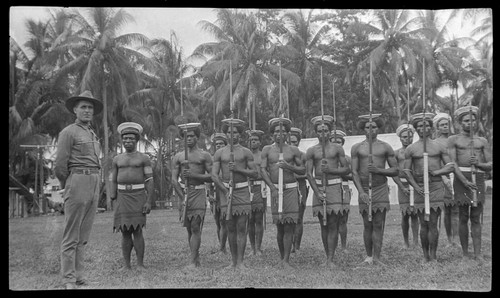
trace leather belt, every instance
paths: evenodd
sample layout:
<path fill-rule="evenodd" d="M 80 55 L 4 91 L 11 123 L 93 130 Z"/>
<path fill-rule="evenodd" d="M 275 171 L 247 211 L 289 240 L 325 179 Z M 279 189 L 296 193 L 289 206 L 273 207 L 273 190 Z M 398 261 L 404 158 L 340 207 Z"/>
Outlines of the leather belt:
<path fill-rule="evenodd" d="M 201 189 L 205 189 L 205 187 L 206 189 L 205 184 L 202 184 L 198 185 L 190 185 L 189 188 L 192 189 L 198 190 Z M 184 190 L 186 188 L 185 185 L 185 184 L 179 182 L 179 183 Z"/>
<path fill-rule="evenodd" d="M 327 180 L 327 186 L 330 185 L 337 184 L 342 182 L 341 178 L 334 178 L 336 179 L 331 179 Z M 315 179 L 316 183 L 317 184 L 322 185 L 322 181 L 318 179 Z"/>
<path fill-rule="evenodd" d="M 287 184 L 284 183 L 283 185 L 283 189 L 288 189 L 296 187 L 298 187 L 298 183 L 297 182 L 293 182 L 291 183 L 285 183 Z M 278 187 L 278 184 L 273 184 L 277 187 Z"/>
<path fill-rule="evenodd" d="M 118 190 L 131 190 L 144 189 L 145 187 L 145 185 L 143 184 L 118 184 L 117 186 Z"/>
<path fill-rule="evenodd" d="M 235 183 L 234 185 L 234 189 L 245 188 L 243 187 L 248 187 L 248 181 L 244 181 L 246 182 Z M 229 188 L 229 183 L 225 182 L 223 182 L 224 186 L 227 188 Z"/>
<path fill-rule="evenodd" d="M 78 174 L 83 174 L 87 175 L 94 174 L 98 174 L 100 173 L 100 169 L 96 168 L 72 168 L 71 171 L 71 173 Z"/>
<path fill-rule="evenodd" d="M 459 167 L 459 169 L 463 172 L 470 172 L 472 171 L 471 167 Z M 480 169 L 479 170 L 476 166 L 476 172 L 480 173 L 484 173 L 484 171 Z"/>

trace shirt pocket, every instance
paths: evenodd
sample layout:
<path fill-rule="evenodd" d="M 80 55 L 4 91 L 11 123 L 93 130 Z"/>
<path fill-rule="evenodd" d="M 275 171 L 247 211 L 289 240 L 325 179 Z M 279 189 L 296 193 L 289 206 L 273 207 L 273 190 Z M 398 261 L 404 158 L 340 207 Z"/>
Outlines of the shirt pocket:
<path fill-rule="evenodd" d="M 80 151 L 82 155 L 89 155 L 94 152 L 94 142 L 91 140 L 86 139 L 82 138 L 78 138 L 76 142 L 76 146 L 78 151 Z"/>

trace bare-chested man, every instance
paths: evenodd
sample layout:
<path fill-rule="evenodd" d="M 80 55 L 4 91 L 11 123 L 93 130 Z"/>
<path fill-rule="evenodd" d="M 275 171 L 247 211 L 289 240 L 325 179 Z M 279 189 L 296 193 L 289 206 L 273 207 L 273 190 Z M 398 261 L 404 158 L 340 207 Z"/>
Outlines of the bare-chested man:
<path fill-rule="evenodd" d="M 481 252 L 481 224 L 480 219 L 485 203 L 485 172 L 489 172 L 492 168 L 492 158 L 491 149 L 486 139 L 482 137 L 474 136 L 474 131 L 476 127 L 477 107 L 472 106 L 472 117 L 469 116 L 470 107 L 463 107 L 456 110 L 454 114 L 456 121 L 461 125 L 461 133 L 456 135 L 450 136 L 448 140 L 448 148 L 451 159 L 456 163 L 454 184 L 455 198 L 459 207 L 459 226 L 458 231 L 464 257 L 469 257 L 468 248 L 468 238 L 469 230 L 468 225 L 469 217 L 471 224 L 471 233 L 474 252 L 474 257 L 480 262 L 484 261 Z M 476 172 L 476 183 L 472 182 L 471 166 L 474 165 Z M 472 206 L 473 196 L 472 190 L 477 192 L 477 207 Z M 471 144 L 473 144 L 474 155 L 471 154 Z"/>
<path fill-rule="evenodd" d="M 110 195 L 112 200 L 117 199 L 114 216 L 113 231 L 121 231 L 122 235 L 122 252 L 125 263 L 123 269 L 131 269 L 131 256 L 132 248 L 135 249 L 137 260 L 137 269 L 145 269 L 143 261 L 145 248 L 145 243 L 142 230 L 146 223 L 146 214 L 150 213 L 153 196 L 153 176 L 151 162 L 148 156 L 135 150 L 143 129 L 139 124 L 132 122 L 124 122 L 118 126 L 117 130 L 121 136 L 122 142 L 126 152 L 119 154 L 113 158 L 110 176 Z"/>
<path fill-rule="evenodd" d="M 299 218 L 299 196 L 298 185 L 295 174 L 302 175 L 305 173 L 305 168 L 302 164 L 299 148 L 284 143 L 291 128 L 291 121 L 286 118 L 272 118 L 269 122 L 269 132 L 273 135 L 274 143 L 263 148 L 261 156 L 261 173 L 264 180 L 270 189 L 271 195 L 271 206 L 273 221 L 276 225 L 277 229 L 277 241 L 280 254 L 280 265 L 285 269 L 289 269 L 293 268 L 289 262 L 295 226 Z M 283 187 L 282 192 L 282 203 L 279 193 L 279 179 L 280 167 L 282 170 Z M 283 159 L 280 161 L 280 142 L 282 146 Z"/>
<path fill-rule="evenodd" d="M 313 216 L 317 216 L 319 220 L 321 231 L 321 237 L 326 256 L 326 260 L 325 265 L 330 268 L 334 267 L 333 259 L 338 242 L 340 219 L 344 211 L 348 209 L 348 205 L 344 205 L 342 201 L 342 180 L 341 176 L 349 174 L 349 169 L 343 148 L 336 143 L 329 142 L 333 120 L 332 116 L 326 115 L 313 117 L 311 121 L 314 126 L 314 130 L 318 138 L 319 143 L 307 149 L 306 154 L 306 171 L 308 180 L 314 193 L 313 202 Z M 323 173 L 326 174 L 326 188 L 323 183 L 322 179 Z M 325 215 L 323 204 L 326 199 L 326 213 Z M 326 216 L 326 225 L 323 223 Z M 324 148 L 325 155 L 323 158 L 323 149 Z"/>
<path fill-rule="evenodd" d="M 206 208 L 206 197 L 205 182 L 211 182 L 211 175 L 212 159 L 209 153 L 199 149 L 197 143 L 200 136 L 200 123 L 189 123 L 185 124 L 179 124 L 179 134 L 182 139 L 186 138 L 187 146 L 184 150 L 188 150 L 188 160 L 185 159 L 185 151 L 178 152 L 174 157 L 172 163 L 172 183 L 177 194 L 182 201 L 179 204 L 179 208 L 183 207 L 186 208 L 186 219 L 187 223 L 186 228 L 188 235 L 188 241 L 190 249 L 190 263 L 184 268 L 189 270 L 200 266 L 199 254 L 199 250 L 201 242 L 202 230 Z M 185 193 L 188 193 L 187 201 L 184 203 Z"/>
<path fill-rule="evenodd" d="M 261 139 L 264 134 L 264 132 L 260 130 L 250 130 L 246 132 L 249 136 L 249 146 L 254 158 L 254 162 L 258 171 L 258 175 L 257 179 L 249 179 L 249 183 L 252 213 L 249 219 L 248 233 L 253 255 L 261 255 L 262 251 L 261 246 L 264 232 L 263 223 L 266 205 L 265 195 L 264 197 L 265 189 L 265 183 L 262 179 L 260 172 L 261 152 L 260 148 L 261 144 Z"/>
<path fill-rule="evenodd" d="M 306 182 L 307 176 L 305 175 L 299 175 L 295 174 L 299 187 L 299 195 L 300 199 L 299 204 L 299 218 L 296 224 L 295 230 L 292 242 L 292 248 L 291 253 L 295 252 L 296 250 L 300 250 L 301 241 L 303 233 L 303 220 L 304 214 L 306 207 L 306 203 L 308 195 L 308 187 Z M 302 132 L 299 128 L 291 127 L 290 131 L 289 140 L 289 144 L 298 148 L 301 140 Z M 303 166 L 306 162 L 305 156 L 305 152 L 300 151 Z"/>
<path fill-rule="evenodd" d="M 352 180 L 352 173 L 341 176 L 342 180 L 342 208 L 343 210 L 340 216 L 339 233 L 341 241 L 341 249 L 347 252 L 347 224 L 350 207 L 351 198 L 352 194 L 349 185 L 349 180 L 353 181 Z M 343 130 L 337 128 L 331 131 L 330 138 L 330 142 L 336 143 L 341 146 L 343 146 L 345 142 L 345 138 L 346 134 Z M 345 156 L 350 173 L 351 160 L 350 156 L 346 155 Z"/>
<path fill-rule="evenodd" d="M 226 252 L 227 233 L 227 229 L 225 221 L 225 218 L 222 218 L 221 207 L 221 192 L 215 186 L 213 182 L 210 185 L 210 194 L 209 198 L 210 202 L 214 217 L 217 229 L 217 235 L 219 242 L 219 251 L 225 254 Z M 212 135 L 212 139 L 214 148 L 214 156 L 216 151 L 226 146 L 227 142 L 226 134 L 222 133 L 216 133 Z"/>
<path fill-rule="evenodd" d="M 255 166 L 253 154 L 250 150 L 244 147 L 239 143 L 240 137 L 244 131 L 244 123 L 241 119 L 229 118 L 223 120 L 222 129 L 233 146 L 228 145 L 217 151 L 214 156 L 214 163 L 212 169 L 212 179 L 218 189 L 222 192 L 221 199 L 221 210 L 222 216 L 226 221 L 230 251 L 231 250 L 232 264 L 227 267 L 242 270 L 247 269 L 243 263 L 247 235 L 247 226 L 248 218 L 251 213 L 250 193 L 248 187 L 248 177 L 255 179 L 258 177 L 258 171 Z M 228 210 L 228 201 L 230 186 L 231 171 L 233 174 L 233 188 L 231 200 L 231 210 Z M 230 212 L 231 219 L 227 220 L 226 214 Z M 233 127 L 232 132 L 230 131 L 231 123 Z M 231 154 L 234 158 L 234 163 L 231 159 Z"/>
<path fill-rule="evenodd" d="M 372 114 L 372 122 L 369 121 L 369 115 L 365 115 L 359 116 L 358 129 L 363 130 L 367 138 L 359 143 L 353 145 L 351 149 L 351 166 L 353 181 L 359 193 L 358 202 L 359 206 L 359 210 L 363 218 L 364 227 L 363 236 L 367 257 L 362 263 L 373 264 L 373 262 L 380 263 L 380 256 L 382 247 L 385 222 L 386 212 L 390 210 L 389 189 L 387 182 L 387 177 L 393 177 L 398 175 L 398 169 L 393 148 L 387 143 L 378 139 L 377 140 L 378 130 L 383 128 L 384 123 L 379 114 Z M 370 222 L 368 217 L 369 205 L 369 172 L 372 176 L 372 195 L 371 199 L 372 211 L 372 219 Z M 370 155 L 370 145 L 369 143 L 370 131 L 372 140 L 372 154 Z M 390 168 L 385 168 L 386 162 Z M 372 162 L 370 163 L 371 156 Z"/>
<path fill-rule="evenodd" d="M 444 189 L 441 176 L 453 172 L 454 166 L 449 157 L 446 149 L 438 143 L 431 139 L 433 113 L 419 113 L 411 116 L 410 121 L 416 130 L 420 138 L 418 141 L 408 146 L 405 152 L 405 156 L 404 171 L 410 184 L 414 187 L 415 203 L 420 223 L 420 238 L 425 262 L 431 261 L 436 262 L 437 258 L 436 254 L 438 245 L 439 232 L 438 231 L 438 222 L 441 211 L 444 207 Z M 429 201 L 430 213 L 428 222 L 425 218 L 424 170 L 424 153 L 428 155 L 428 169 Z M 426 147 L 424 152 L 424 134 Z"/>
<path fill-rule="evenodd" d="M 409 203 L 412 195 L 414 200 L 413 186 L 409 185 L 408 181 L 404 173 L 405 151 L 409 145 L 413 143 L 413 137 L 416 130 L 409 123 L 400 125 L 396 130 L 396 134 L 400 139 L 402 147 L 396 150 L 395 153 L 396 160 L 398 164 L 399 174 L 400 175 L 392 177 L 398 188 L 398 201 L 402 216 L 401 224 L 403 236 L 404 244 L 406 248 L 410 248 L 409 239 L 410 219 L 414 246 L 418 246 L 418 239 L 419 227 L 418 216 L 416 208 Z"/>
<path fill-rule="evenodd" d="M 442 178 L 445 189 L 444 200 L 444 224 L 449 246 L 453 246 L 457 245 L 456 240 L 458 236 L 458 206 L 454 198 L 453 182 L 454 178 L 454 174 L 453 172 L 448 175 L 443 175 Z M 443 146 L 447 149 L 447 144 L 450 133 L 453 134 L 453 129 L 451 116 L 445 113 L 438 113 L 433 119 L 433 123 L 436 136 L 435 141 Z"/>

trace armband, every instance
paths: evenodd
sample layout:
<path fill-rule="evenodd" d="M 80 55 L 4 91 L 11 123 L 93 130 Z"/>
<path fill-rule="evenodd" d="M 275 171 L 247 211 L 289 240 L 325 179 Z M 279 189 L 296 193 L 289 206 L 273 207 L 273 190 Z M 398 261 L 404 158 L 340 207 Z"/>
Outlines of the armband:
<path fill-rule="evenodd" d="M 403 169 L 404 172 L 410 172 L 411 174 L 412 170 L 410 169 Z"/>
<path fill-rule="evenodd" d="M 454 162 L 447 162 L 449 163 L 445 164 L 445 166 L 452 165 L 454 165 Z"/>
<path fill-rule="evenodd" d="M 153 177 L 150 177 L 146 179 L 143 181 L 146 182 L 149 180 L 153 179 Z"/>

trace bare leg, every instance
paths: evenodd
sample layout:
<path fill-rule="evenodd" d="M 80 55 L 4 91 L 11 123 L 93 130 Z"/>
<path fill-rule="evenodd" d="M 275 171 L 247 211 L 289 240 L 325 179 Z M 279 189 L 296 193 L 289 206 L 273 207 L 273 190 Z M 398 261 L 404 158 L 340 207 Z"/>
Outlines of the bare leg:
<path fill-rule="evenodd" d="M 255 251 L 257 255 L 258 255 L 262 254 L 262 250 L 261 248 L 263 237 L 264 232 L 263 225 L 263 211 L 257 211 L 254 213 L 255 223 Z"/>
<path fill-rule="evenodd" d="M 191 219 L 190 231 L 191 230 L 190 246 L 191 252 L 191 264 L 198 268 L 199 265 L 199 250 L 201 242 L 201 225 L 203 220 L 200 216 L 196 216 Z"/>
<path fill-rule="evenodd" d="M 410 215 L 405 211 L 403 211 L 402 214 L 402 219 L 401 224 L 405 247 L 408 248 L 409 246 L 409 230 L 410 226 L 409 219 Z"/>
<path fill-rule="evenodd" d="M 252 215 L 248 220 L 248 234 L 251 246 L 252 251 L 255 256 L 256 252 L 256 248 L 255 246 L 256 238 L 256 231 L 255 226 L 256 222 L 255 215 L 256 212 L 252 211 Z"/>
<path fill-rule="evenodd" d="M 318 214 L 318 218 L 320 226 L 321 232 L 321 237 L 325 252 L 325 253 L 328 257 L 328 225 L 324 226 L 323 223 L 323 215 L 319 213 Z M 327 219 L 328 221 L 328 216 Z"/>
<path fill-rule="evenodd" d="M 435 210 L 431 208 L 430 212 L 429 225 L 428 237 L 429 241 L 430 255 L 430 260 L 432 261 L 436 261 L 437 259 L 437 254 L 436 256 L 438 244 L 439 234 L 437 226 L 438 226 L 439 216 L 441 212 L 441 209 Z"/>
<path fill-rule="evenodd" d="M 144 262 L 143 263 L 144 258 L 145 248 L 145 243 L 141 226 L 138 226 L 137 228 L 133 230 L 133 243 L 134 249 L 136 253 L 137 259 L 137 265 L 138 269 L 145 269 Z"/>
<path fill-rule="evenodd" d="M 372 222 L 368 221 L 368 212 L 366 211 L 365 210 L 362 214 L 364 226 L 363 234 L 363 238 L 366 252 L 368 257 L 372 257 L 373 249 L 372 235 L 373 231 L 373 220 Z"/>
<path fill-rule="evenodd" d="M 121 232 L 122 230 L 122 253 L 124 260 L 125 264 L 124 269 L 131 269 L 131 253 L 133 246 L 132 236 L 132 232 L 129 230 L 124 230 L 127 228 L 123 227 L 122 226 Z"/>
<path fill-rule="evenodd" d="M 452 242 L 455 246 L 456 245 L 456 241 L 458 237 L 458 231 L 459 213 L 459 209 L 457 204 L 454 204 L 451 208 L 451 228 Z"/>
<path fill-rule="evenodd" d="M 469 230 L 468 226 L 469 216 L 469 205 L 462 205 L 460 206 L 459 207 L 459 235 L 460 241 L 462 248 L 463 256 L 466 257 L 468 256 L 468 236 Z"/>
<path fill-rule="evenodd" d="M 327 218 L 327 241 L 328 245 L 327 256 L 327 266 L 332 268 L 333 264 L 333 260 L 336 248 L 338 244 L 338 233 L 339 235 L 338 227 L 340 222 L 340 218 L 339 214 L 335 214 L 333 211 Z"/>
<path fill-rule="evenodd" d="M 288 269 L 292 268 L 289 263 L 289 259 L 291 251 L 292 245 L 292 241 L 294 233 L 295 227 L 295 223 L 285 223 L 283 229 L 284 230 L 283 243 L 284 252 L 283 257 L 283 268 Z"/>
<path fill-rule="evenodd" d="M 385 223 L 386 214 L 386 210 L 385 209 L 382 211 L 378 210 L 378 211 L 374 213 L 372 220 L 373 229 L 372 230 L 373 255 L 374 261 L 380 262 L 380 258 L 383 240 L 383 236 Z"/>
<path fill-rule="evenodd" d="M 341 240 L 341 245 L 342 249 L 346 249 L 347 243 L 347 224 L 349 212 L 347 210 L 343 212 L 340 218 L 339 232 Z"/>
<path fill-rule="evenodd" d="M 295 229 L 293 237 L 293 242 L 292 252 L 295 252 L 295 250 L 299 250 L 303 233 L 303 218 L 306 206 L 305 205 L 305 204 L 300 203 L 299 206 L 299 218 L 297 224 L 295 225 Z"/>
<path fill-rule="evenodd" d="M 246 246 L 247 236 L 247 227 L 248 215 L 244 214 L 243 214 L 236 217 L 236 231 L 237 235 L 236 239 L 237 249 L 237 260 L 236 266 L 240 269 L 245 269 L 245 267 L 243 263 L 244 254 Z"/>
<path fill-rule="evenodd" d="M 284 236 L 284 225 L 280 223 L 276 223 L 277 230 L 277 234 L 276 237 L 279 250 L 280 254 L 280 260 L 282 261 L 284 258 L 284 244 L 283 240 Z"/>
<path fill-rule="evenodd" d="M 419 230 L 419 219 L 417 214 L 415 213 L 411 213 L 410 217 L 411 221 L 411 226 L 413 238 L 413 242 L 414 246 L 418 246 Z"/>
<path fill-rule="evenodd" d="M 478 206 L 476 207 L 471 207 L 471 213 L 470 217 L 471 223 L 471 233 L 473 245 L 474 252 L 474 256 L 479 260 L 482 260 L 481 247 L 481 234 L 482 226 L 481 228 L 480 218 L 481 214 L 483 211 L 483 204 L 482 204 L 478 202 Z"/>
<path fill-rule="evenodd" d="M 237 223 L 236 225 L 237 217 L 233 216 L 231 220 L 226 220 L 227 231 L 228 233 L 228 237 L 227 237 L 231 254 L 232 260 L 232 267 L 236 267 L 237 261 L 238 252 L 237 237 Z"/>
<path fill-rule="evenodd" d="M 430 247 L 428 236 L 429 224 L 430 223 L 424 220 L 425 212 L 423 211 L 418 211 L 418 213 L 420 221 L 420 233 L 421 245 L 423 250 L 424 258 L 425 261 L 430 261 L 429 250 L 429 245 Z"/>

